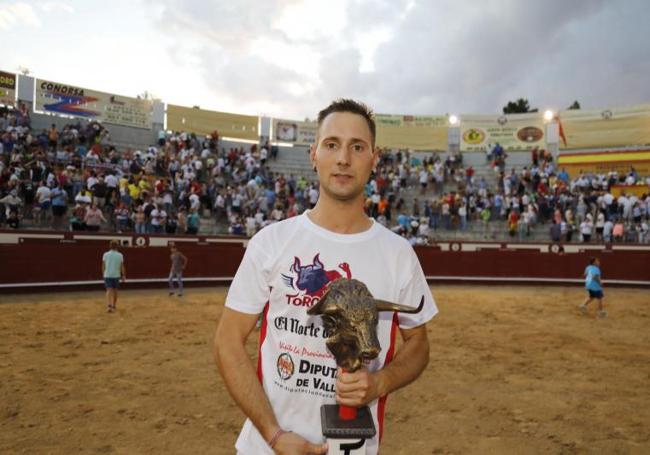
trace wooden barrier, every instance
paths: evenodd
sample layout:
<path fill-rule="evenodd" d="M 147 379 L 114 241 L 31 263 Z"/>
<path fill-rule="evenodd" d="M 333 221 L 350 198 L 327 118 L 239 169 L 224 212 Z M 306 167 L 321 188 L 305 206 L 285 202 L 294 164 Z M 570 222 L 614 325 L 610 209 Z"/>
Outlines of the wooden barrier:
<path fill-rule="evenodd" d="M 0 231 L 0 291 L 49 289 L 65 286 L 101 287 L 101 258 L 112 238 L 120 239 L 126 263 L 129 284 L 158 286 L 167 279 L 169 268 L 169 243 L 174 242 L 190 261 L 184 275 L 187 282 L 216 283 L 228 283 L 233 277 L 244 254 L 247 240 L 243 238 L 180 236 L 176 237 L 64 233 L 29 231 Z M 601 259 L 606 284 L 640 286 L 650 286 L 650 245 L 606 244 L 566 244 L 561 253 L 558 245 L 547 243 L 442 242 L 433 247 L 415 247 L 426 277 L 431 281 L 462 282 L 492 282 L 565 284 L 582 282 L 582 274 L 589 257 L 598 255 Z"/>

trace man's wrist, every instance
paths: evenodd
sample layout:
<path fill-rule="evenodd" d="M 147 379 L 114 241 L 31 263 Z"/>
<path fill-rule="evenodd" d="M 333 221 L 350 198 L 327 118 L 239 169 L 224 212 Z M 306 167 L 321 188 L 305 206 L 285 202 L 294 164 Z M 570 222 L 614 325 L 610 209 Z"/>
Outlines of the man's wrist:
<path fill-rule="evenodd" d="M 376 399 L 384 397 L 390 393 L 390 391 L 388 388 L 387 372 L 383 368 L 373 374 L 373 378 L 375 385 L 375 391 L 377 395 Z"/>
<path fill-rule="evenodd" d="M 277 433 L 283 429 L 276 423 L 272 425 L 265 428 L 259 428 L 259 431 L 263 438 L 268 444 L 276 434 Z"/>
<path fill-rule="evenodd" d="M 268 445 L 273 449 L 277 443 L 278 441 L 284 434 L 291 433 L 291 431 L 285 430 L 281 428 L 278 428 L 276 432 L 273 435 L 268 441 Z"/>

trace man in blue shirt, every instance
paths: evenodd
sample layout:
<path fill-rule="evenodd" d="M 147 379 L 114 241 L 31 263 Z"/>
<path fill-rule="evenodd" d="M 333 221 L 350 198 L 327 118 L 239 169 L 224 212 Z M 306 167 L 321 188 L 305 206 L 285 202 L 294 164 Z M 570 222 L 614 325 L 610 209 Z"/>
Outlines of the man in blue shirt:
<path fill-rule="evenodd" d="M 107 311 L 110 313 L 114 312 L 116 308 L 119 284 L 120 279 L 123 283 L 126 279 L 126 273 L 123 255 L 118 251 L 119 241 L 115 239 L 110 241 L 110 250 L 103 255 L 102 262 L 102 273 L 104 280 L 106 289 Z"/>
<path fill-rule="evenodd" d="M 585 285 L 587 291 L 589 295 L 588 296 L 583 304 L 578 307 L 583 314 L 587 314 L 587 305 L 594 299 L 598 301 L 598 317 L 603 318 L 607 317 L 607 311 L 604 310 L 603 305 L 603 298 L 604 296 L 602 287 L 600 265 L 599 258 L 593 257 L 589 259 L 589 264 L 584 271 Z"/>

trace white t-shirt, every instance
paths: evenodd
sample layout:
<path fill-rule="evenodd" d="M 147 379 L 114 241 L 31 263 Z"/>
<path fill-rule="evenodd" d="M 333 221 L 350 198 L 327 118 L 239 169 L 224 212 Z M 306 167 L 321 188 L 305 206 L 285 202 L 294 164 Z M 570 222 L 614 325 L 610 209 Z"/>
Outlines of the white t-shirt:
<path fill-rule="evenodd" d="M 116 188 L 118 185 L 118 180 L 116 176 L 111 174 L 108 174 L 105 178 L 105 182 L 108 188 Z"/>
<path fill-rule="evenodd" d="M 200 206 L 200 200 L 199 196 L 195 193 L 192 193 L 189 197 L 191 210 L 192 209 L 197 211 Z"/>
<path fill-rule="evenodd" d="M 281 427 L 294 432 L 315 443 L 323 442 L 320 419 L 320 405 L 335 403 L 336 363 L 327 349 L 321 316 L 307 316 L 307 311 L 321 297 L 327 282 L 343 276 L 363 281 L 375 298 L 416 307 L 424 295 L 424 309 L 418 314 L 380 312 L 377 331 L 381 352 L 367 367 L 373 372 L 390 361 L 395 347 L 395 328 L 415 328 L 425 323 L 437 313 L 437 308 L 415 253 L 407 241 L 375 222 L 369 230 L 356 234 L 337 234 L 314 224 L 306 213 L 265 227 L 249 241 L 244 257 L 228 292 L 226 306 L 237 311 L 250 314 L 263 313 L 259 354 L 261 369 L 258 374 Z M 252 423 L 247 419 L 236 443 L 237 450 L 245 455 L 269 454 L 273 453 Z M 379 435 L 383 425 L 383 413 L 379 413 L 378 406 L 381 399 L 369 404 Z M 373 455 L 378 449 L 378 436 L 367 441 L 368 453 Z"/>
<path fill-rule="evenodd" d="M 36 198 L 38 202 L 38 203 L 42 203 L 50 201 L 50 188 L 46 186 L 42 186 L 37 189 L 36 194 Z"/>
<path fill-rule="evenodd" d="M 151 218 L 151 224 L 154 226 L 159 226 L 164 223 L 165 220 L 167 216 L 167 214 L 163 209 L 159 210 L 154 208 L 151 212 L 150 214 Z"/>

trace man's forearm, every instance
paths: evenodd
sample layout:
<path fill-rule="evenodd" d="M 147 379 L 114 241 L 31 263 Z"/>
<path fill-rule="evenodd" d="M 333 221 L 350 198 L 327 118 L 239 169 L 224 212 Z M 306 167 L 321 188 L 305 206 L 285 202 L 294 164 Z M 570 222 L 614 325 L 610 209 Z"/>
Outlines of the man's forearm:
<path fill-rule="evenodd" d="M 398 389 L 407 385 L 417 379 L 428 364 L 429 358 L 429 345 L 425 325 L 412 330 L 416 331 L 410 333 L 396 353 L 392 362 L 382 369 L 377 372 L 378 388 L 377 386 L 379 397 L 384 396 Z"/>
<path fill-rule="evenodd" d="M 276 417 L 259 381 L 251 360 L 242 343 L 231 340 L 226 341 L 218 333 L 215 343 L 214 358 L 230 394 L 243 412 L 252 422 L 266 441 L 270 440 L 279 427 Z"/>

